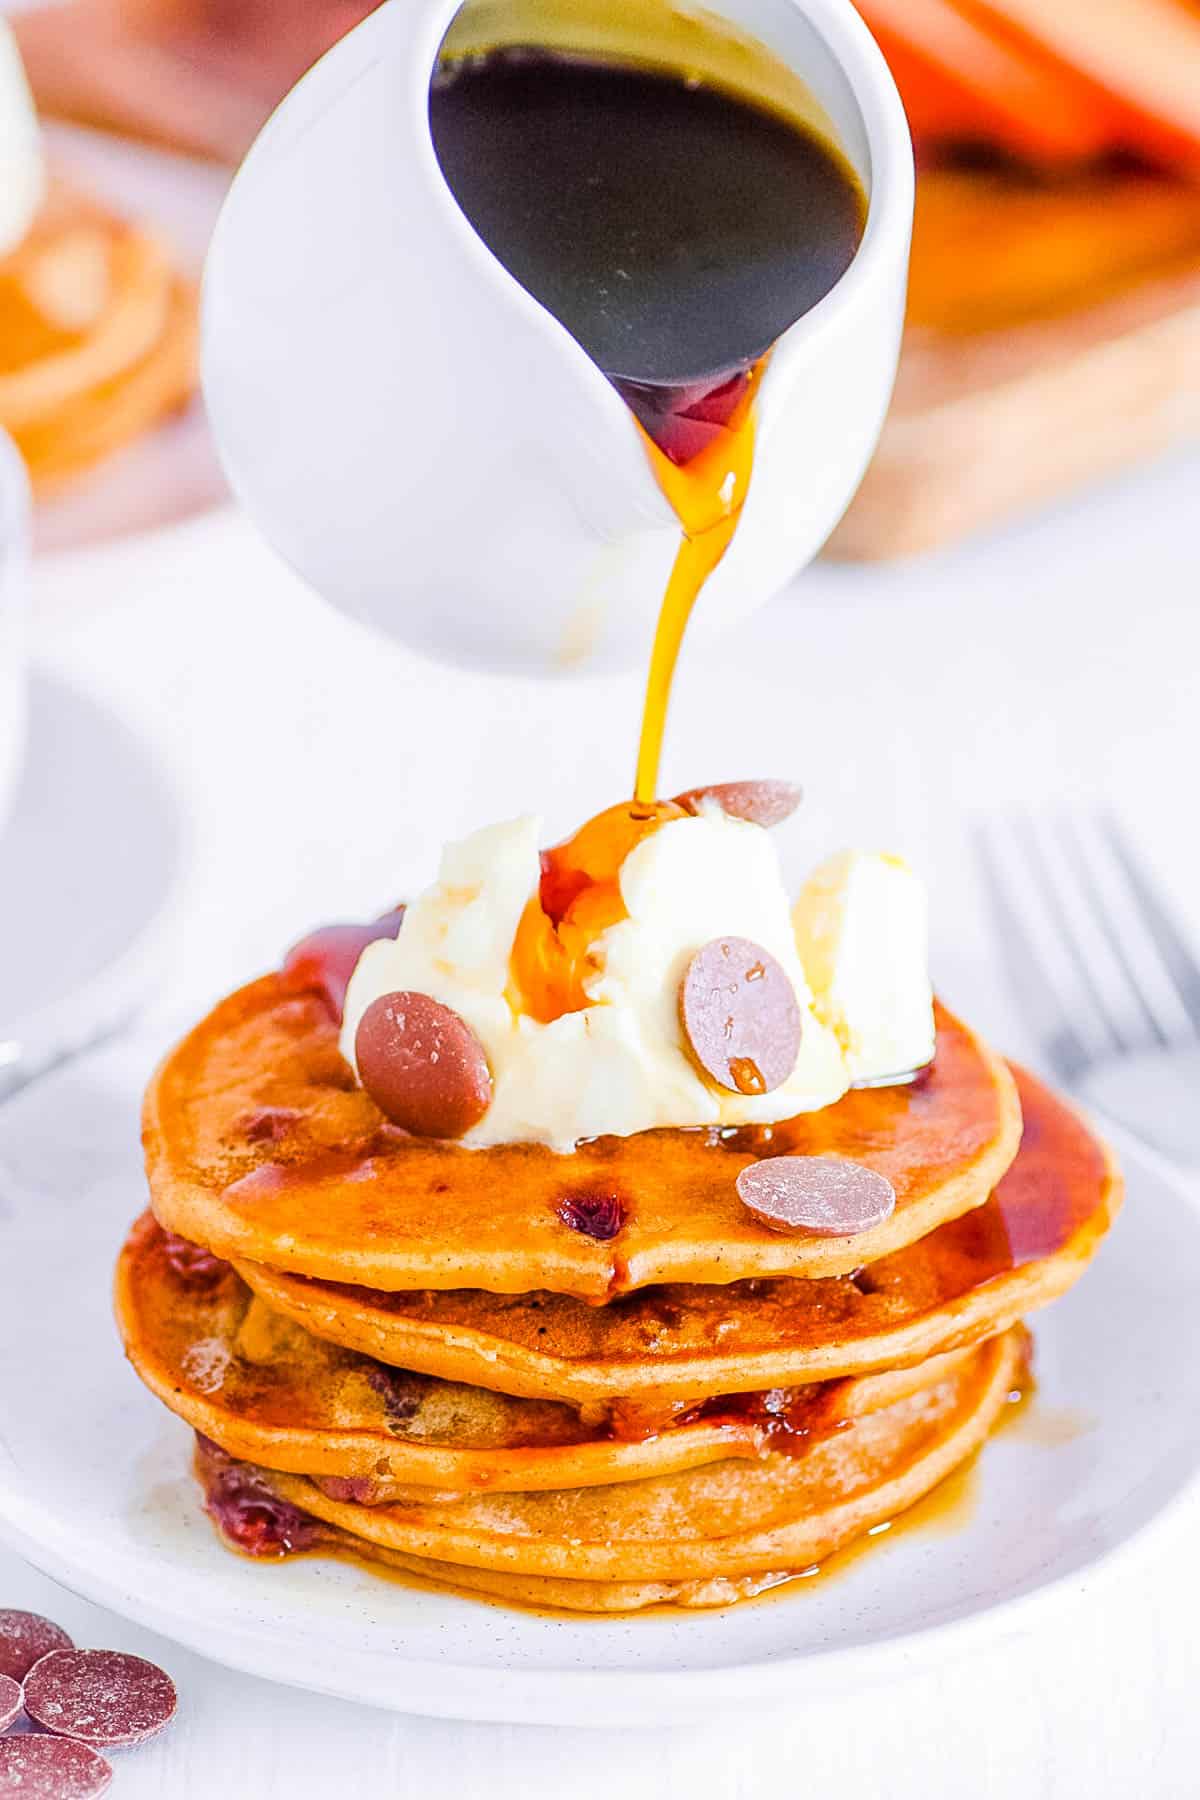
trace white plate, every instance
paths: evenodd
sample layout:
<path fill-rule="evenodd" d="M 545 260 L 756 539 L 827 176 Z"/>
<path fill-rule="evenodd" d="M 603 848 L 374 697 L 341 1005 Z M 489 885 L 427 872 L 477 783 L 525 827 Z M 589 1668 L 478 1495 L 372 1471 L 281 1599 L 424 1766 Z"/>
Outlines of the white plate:
<path fill-rule="evenodd" d="M 163 941 L 183 865 L 179 806 L 149 752 L 118 719 L 65 684 L 35 673 L 29 693 L 29 733 L 12 813 L 0 832 L 0 1098 L 9 1083 L 115 1027 L 145 1000 L 157 975 Z"/>
<path fill-rule="evenodd" d="M 41 551 L 75 548 L 180 521 L 225 502 L 228 496 L 199 395 L 186 410 L 107 459 L 34 509 L 35 546 Z M 207 163 L 76 127 L 53 125 L 46 130 L 51 164 L 79 187 L 126 216 L 147 222 L 170 242 L 181 268 L 198 277 L 229 178 L 228 172 Z"/>
<path fill-rule="evenodd" d="M 1044 1320 L 1038 1331 L 1040 1396 L 1027 1424 L 1001 1434 L 984 1452 L 975 1507 L 958 1531 L 897 1533 L 838 1573 L 727 1613 L 600 1620 L 533 1616 L 406 1586 L 320 1559 L 257 1566 L 223 1550 L 202 1514 L 188 1473 L 189 1434 L 141 1390 L 117 1349 L 109 1309 L 109 1268 L 126 1223 L 139 1205 L 134 1087 L 145 1061 L 126 1044 L 61 1071 L 0 1109 L 0 1319 L 0 1532 L 33 1563 L 82 1594 L 235 1668 L 316 1690 L 428 1715 L 611 1726 L 695 1718 L 722 1704 L 788 1700 L 886 1676 L 1012 1619 L 1050 1591 L 1082 1587 L 1082 1573 L 1144 1527 L 1195 1479 L 1200 1443 L 1200 1215 L 1159 1167 L 1128 1149 L 1129 1203 L 1109 1246 L 1077 1290 Z"/>

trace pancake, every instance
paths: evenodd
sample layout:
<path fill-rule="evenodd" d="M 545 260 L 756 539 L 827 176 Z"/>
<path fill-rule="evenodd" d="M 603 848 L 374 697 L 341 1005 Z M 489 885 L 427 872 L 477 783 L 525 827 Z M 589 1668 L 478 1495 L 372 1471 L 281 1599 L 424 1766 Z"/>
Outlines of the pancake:
<path fill-rule="evenodd" d="M 313 1337 L 257 1299 L 229 1265 L 167 1236 L 148 1213 L 134 1225 L 118 1263 L 115 1300 L 125 1351 L 141 1379 L 167 1406 L 231 1456 L 322 1480 L 331 1495 L 372 1504 L 406 1500 L 420 1487 L 454 1491 L 555 1489 L 642 1478 L 730 1457 L 753 1457 L 781 1441 L 798 1448 L 949 1374 L 953 1357 L 905 1371 L 730 1400 L 713 1399 L 677 1419 L 626 1416 L 626 1435 L 582 1422 L 576 1410 L 554 1402 L 522 1399 L 400 1371 Z"/>
<path fill-rule="evenodd" d="M 476 1291 L 393 1294 L 318 1282 L 239 1262 L 240 1272 L 259 1294 L 306 1329 L 400 1366 L 515 1394 L 565 1400 L 603 1417 L 612 1399 L 742 1392 L 844 1377 L 917 1361 L 997 1333 L 1066 1292 L 1091 1260 L 1120 1206 L 1122 1186 L 1112 1158 L 1075 1112 L 1030 1074 L 1015 1070 L 1025 1124 L 1019 1155 L 988 1201 L 919 1241 L 848 1276 L 735 1283 L 725 1287 L 678 1284 L 645 1289 L 602 1307 L 542 1291 L 514 1298 Z"/>
<path fill-rule="evenodd" d="M 194 289 L 176 274 L 167 248 L 155 237 L 56 182 L 24 242 L 0 261 L 0 422 L 16 440 L 37 490 L 44 492 L 133 439 L 187 401 L 197 382 L 197 309 Z"/>
<path fill-rule="evenodd" d="M 388 1125 L 340 1056 L 337 1023 L 320 992 L 273 974 L 228 997 L 169 1055 L 148 1088 L 143 1135 L 152 1205 L 164 1227 L 221 1255 L 300 1275 L 384 1290 L 478 1288 L 508 1294 L 541 1289 L 599 1302 L 661 1282 L 720 1283 L 779 1276 L 811 1278 L 843 1274 L 915 1241 L 984 1201 L 1015 1156 L 1020 1130 L 1019 1103 L 1010 1073 L 964 1026 L 940 1008 L 935 1062 L 910 1085 L 851 1092 L 834 1106 L 777 1125 L 728 1131 L 668 1130 L 590 1141 L 565 1158 L 539 1145 L 511 1145 L 479 1150 L 409 1136 Z M 779 1234 L 756 1222 L 735 1193 L 736 1175 L 758 1157 L 789 1152 L 849 1156 L 885 1174 L 897 1191 L 896 1211 L 886 1223 L 849 1239 Z M 563 1221 L 564 1203 L 613 1196 L 623 1209 L 624 1224 L 611 1241 L 599 1241 Z"/>
<path fill-rule="evenodd" d="M 771 1454 L 752 1462 L 730 1462 L 637 1482 L 543 1494 L 466 1497 L 453 1506 L 368 1507 L 332 1500 L 304 1478 L 251 1468 L 252 1481 L 311 1523 L 291 1547 L 352 1546 L 358 1554 L 421 1559 L 420 1574 L 440 1563 L 457 1583 L 460 1570 L 484 1571 L 493 1576 L 562 1583 L 553 1603 L 595 1609 L 591 1583 L 628 1585 L 618 1604 L 626 1608 L 677 1596 L 679 1583 L 691 1587 L 758 1576 L 773 1579 L 822 1561 L 852 1539 L 911 1505 L 979 1447 L 1023 1375 L 1025 1335 L 1016 1330 L 977 1349 L 944 1380 L 854 1423 L 797 1458 Z M 209 1471 L 209 1507 L 219 1500 Z M 650 1584 L 650 1599 L 635 1597 L 640 1584 Z"/>

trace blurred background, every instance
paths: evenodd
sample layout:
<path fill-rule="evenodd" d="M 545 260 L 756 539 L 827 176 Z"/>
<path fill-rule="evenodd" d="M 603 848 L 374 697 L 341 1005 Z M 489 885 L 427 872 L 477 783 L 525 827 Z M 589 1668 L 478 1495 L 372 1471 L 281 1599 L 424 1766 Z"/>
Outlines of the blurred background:
<path fill-rule="evenodd" d="M 371 9 L 355 0 L 68 0 L 8 7 L 42 125 L 45 179 L 39 202 L 11 227 L 0 266 L 0 416 L 33 478 L 30 726 L 18 786 L 17 557 L 9 556 L 0 702 L 8 716 L 9 825 L 1 831 L 0 1034 L 15 1065 L 96 1027 L 119 996 L 182 1018 L 317 919 L 375 905 L 425 875 L 436 843 L 471 822 L 537 806 L 556 835 L 625 787 L 641 676 L 574 683 L 495 681 L 429 666 L 333 617 L 283 569 L 229 505 L 196 394 L 197 280 L 209 232 L 234 167 L 274 103 L 320 53 Z M 919 173 L 908 331 L 894 406 L 875 463 L 823 559 L 721 651 L 690 654 L 676 692 L 664 789 L 737 772 L 799 774 L 810 798 L 784 849 L 793 865 L 850 838 L 903 847 L 932 880 L 943 982 L 1009 1045 L 1031 1046 L 998 960 L 971 838 L 976 822 L 1019 809 L 1115 809 L 1188 916 L 1200 866 L 1175 794 L 1197 755 L 1196 435 L 1200 425 L 1200 10 L 1184 1 L 866 0 L 862 10 L 890 60 L 912 123 Z M 19 62 L 7 54 L 0 154 L 24 168 L 15 102 Z M 32 933 L 73 944 L 56 977 L 20 950 Z M 168 912 L 175 952 L 165 986 L 149 951 Z M 79 857 L 82 830 L 109 854 Z M 99 983 L 102 1008 L 78 1000 Z"/>
<path fill-rule="evenodd" d="M 0 768 L 0 1040 L 13 1082 L 139 1006 L 173 1024 L 258 967 L 314 921 L 375 907 L 426 876 L 438 842 L 475 822 L 532 806 L 555 837 L 626 787 L 642 676 L 558 683 L 487 678 L 428 665 L 330 613 L 288 573 L 229 503 L 197 395 L 197 276 L 231 172 L 275 103 L 318 56 L 371 9 L 352 0 L 64 0 L 8 7 L 0 138 L 12 199 L 0 264 L 0 417 L 32 478 L 33 573 L 25 582 L 10 496 L 0 640 Z M 1200 862 L 1177 792 L 1200 749 L 1200 633 L 1194 550 L 1200 417 L 1200 10 L 1186 1 L 864 0 L 862 11 L 892 65 L 914 132 L 919 179 L 908 327 L 895 401 L 873 466 L 823 559 L 721 649 L 686 653 L 668 740 L 664 790 L 736 773 L 799 775 L 810 798 L 783 841 L 789 877 L 833 844 L 855 840 L 901 847 L 930 876 L 942 986 L 1007 1045 L 1036 1056 L 1040 1045 L 999 955 L 975 834 L 1018 813 L 1116 815 L 1189 931 Z M 32 126 L 21 118 L 22 61 L 40 120 L 40 186 L 21 203 Z M 18 645 L 27 590 L 30 677 Z"/>
<path fill-rule="evenodd" d="M 1002 1047 L 1056 1072 L 1040 1000 L 1051 986 L 1096 1060 L 1194 1038 L 1200 1008 L 1186 962 L 1200 922 L 1200 858 L 1191 793 L 1200 760 L 1200 5 L 1172 0 L 865 0 L 860 8 L 890 60 L 914 131 L 919 177 L 908 326 L 896 398 L 874 465 L 822 560 L 723 644 L 685 652 L 668 738 L 663 792 L 736 776 L 795 776 L 807 803 L 780 836 L 790 885 L 821 855 L 847 842 L 903 851 L 931 883 L 938 985 Z M 14 45 L 0 49 L 0 417 L 32 482 L 32 564 L 26 567 L 20 469 L 0 456 L 0 1103 L 0 1165 L 69 1181 L 77 1148 L 33 1131 L 19 1096 L 56 1064 L 99 1042 L 91 1086 L 133 1146 L 139 1086 L 159 1050 L 218 994 L 267 966 L 313 924 L 375 912 L 430 876 L 439 844 L 475 825 L 528 809 L 543 812 L 549 842 L 629 788 L 643 675 L 556 682 L 490 678 L 428 663 L 333 614 L 280 563 L 228 500 L 197 390 L 197 287 L 205 246 L 233 170 L 277 98 L 370 7 L 353 0 L 65 0 L 6 8 L 40 119 L 45 181 L 21 198 L 31 159 Z M 1099 873 L 1112 820 L 1162 909 L 1151 930 L 1125 879 L 1115 909 L 1096 924 L 1078 881 L 1066 900 L 1044 876 L 1057 859 Z M 1017 979 L 988 876 L 999 860 L 1038 953 Z M 1125 982 L 1097 997 L 1081 942 Z M 166 1792 L 150 1761 L 127 1792 Z"/>

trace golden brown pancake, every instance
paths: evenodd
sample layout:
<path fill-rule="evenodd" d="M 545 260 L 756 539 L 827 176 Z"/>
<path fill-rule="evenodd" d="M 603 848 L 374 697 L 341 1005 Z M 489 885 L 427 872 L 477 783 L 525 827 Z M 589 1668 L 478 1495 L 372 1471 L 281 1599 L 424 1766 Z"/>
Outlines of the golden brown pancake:
<path fill-rule="evenodd" d="M 197 371 L 197 310 L 194 289 L 177 276 L 166 248 L 151 233 L 114 217 L 98 206 L 56 183 L 25 240 L 0 261 L 0 422 L 13 436 L 40 492 L 89 466 L 142 433 L 185 402 L 195 388 Z"/>
<path fill-rule="evenodd" d="M 255 1297 L 230 1266 L 167 1235 L 149 1213 L 136 1223 L 123 1250 L 116 1276 L 116 1311 L 127 1354 L 141 1379 L 168 1407 L 231 1455 L 269 1468 L 334 1479 L 330 1491 L 370 1504 L 407 1499 L 422 1486 L 454 1491 L 555 1489 L 642 1478 L 733 1456 L 751 1457 L 782 1441 L 799 1448 L 948 1374 L 954 1355 L 912 1369 L 755 1396 L 705 1402 L 680 1419 L 625 1419 L 626 1432 L 583 1423 L 575 1409 L 553 1402 L 522 1399 L 400 1371 L 313 1337 Z"/>
<path fill-rule="evenodd" d="M 637 1482 L 551 1493 L 470 1497 L 446 1506 L 367 1507 L 333 1500 L 304 1478 L 252 1468 L 250 1478 L 307 1519 L 320 1521 L 314 1539 L 352 1548 L 369 1557 L 380 1552 L 423 1575 L 444 1564 L 448 1580 L 483 1587 L 479 1573 L 521 1583 L 519 1598 L 593 1610 L 615 1603 L 623 1609 L 681 1597 L 685 1587 L 695 1602 L 708 1584 L 758 1576 L 775 1579 L 819 1562 L 858 1535 L 907 1508 L 978 1448 L 1022 1375 L 1025 1336 L 1016 1330 L 977 1349 L 941 1382 L 858 1420 L 797 1458 L 770 1454 L 754 1462 L 730 1462 Z M 555 1583 L 554 1589 L 529 1590 L 530 1580 Z"/>
<path fill-rule="evenodd" d="M 1016 1088 L 1006 1068 L 961 1023 L 939 1008 L 936 1061 L 911 1085 L 849 1093 L 836 1105 L 776 1125 L 735 1131 L 669 1130 L 591 1141 L 564 1158 L 539 1145 L 512 1145 L 480 1150 L 409 1136 L 388 1125 L 338 1053 L 338 1025 L 320 993 L 271 974 L 227 998 L 168 1056 L 148 1089 L 144 1114 L 146 1159 L 154 1212 L 167 1228 L 224 1256 L 298 1274 L 384 1290 L 481 1288 L 498 1294 L 548 1290 L 599 1302 L 662 1281 L 719 1284 L 778 1275 L 809 1278 L 842 1274 L 909 1244 L 983 1202 L 1013 1159 L 1021 1130 Z M 757 1157 L 788 1152 L 845 1155 L 884 1173 L 897 1190 L 896 1211 L 885 1224 L 847 1240 L 778 1234 L 755 1221 L 736 1194 L 735 1176 Z M 624 1211 L 624 1224 L 611 1241 L 599 1241 L 563 1221 L 560 1208 L 612 1195 Z"/>
<path fill-rule="evenodd" d="M 739 1392 L 837 1378 L 923 1359 L 998 1332 L 1067 1291 L 1090 1261 L 1120 1206 L 1121 1183 L 1112 1158 L 1075 1112 L 1031 1075 L 1015 1070 L 1025 1125 L 1018 1157 L 987 1203 L 849 1276 L 740 1282 L 724 1287 L 677 1284 L 640 1290 L 603 1307 L 544 1291 L 513 1297 L 479 1290 L 392 1294 L 304 1279 L 239 1261 L 241 1274 L 269 1304 L 320 1335 L 398 1365 L 519 1395 L 567 1400 L 601 1417 L 614 1397 L 667 1397 Z"/>

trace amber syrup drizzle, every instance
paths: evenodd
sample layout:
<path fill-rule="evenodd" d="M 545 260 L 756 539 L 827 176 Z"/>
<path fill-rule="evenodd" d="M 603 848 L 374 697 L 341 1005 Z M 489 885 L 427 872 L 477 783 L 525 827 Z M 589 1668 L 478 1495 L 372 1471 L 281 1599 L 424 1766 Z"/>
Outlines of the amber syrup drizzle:
<path fill-rule="evenodd" d="M 683 536 L 659 615 L 649 667 L 635 777 L 634 799 L 638 805 L 651 806 L 657 797 L 661 753 L 673 679 L 686 628 L 702 588 L 723 557 L 735 533 L 750 481 L 754 454 L 754 404 L 768 357 L 756 363 L 726 424 L 690 461 L 678 465 L 643 431 L 644 441 L 656 478 L 679 519 Z"/>
<path fill-rule="evenodd" d="M 683 535 L 659 614 L 647 682 L 633 802 L 617 804 L 587 823 L 567 841 L 543 853 L 540 893 L 530 902 L 518 928 L 512 959 L 515 1005 L 543 1024 L 590 1004 L 584 984 L 595 968 L 587 952 L 602 932 L 626 916 L 618 885 L 621 864 L 635 845 L 670 819 L 684 816 L 684 808 L 657 799 L 659 765 L 673 679 L 688 621 L 706 580 L 719 563 L 735 533 L 750 481 L 754 450 L 754 402 L 766 363 L 764 356 L 749 373 L 726 420 L 695 455 L 681 464 L 639 426 L 653 471 L 680 522 Z"/>

